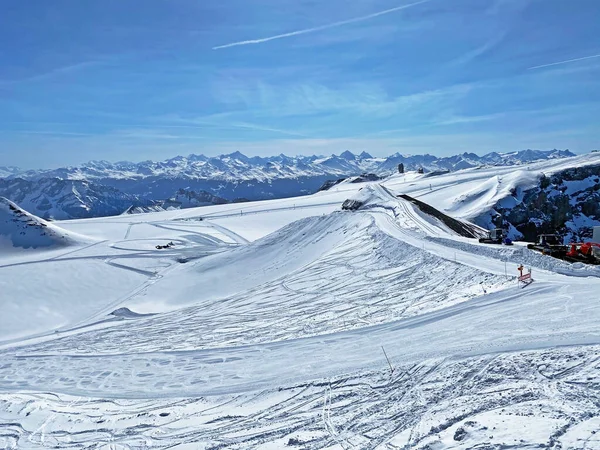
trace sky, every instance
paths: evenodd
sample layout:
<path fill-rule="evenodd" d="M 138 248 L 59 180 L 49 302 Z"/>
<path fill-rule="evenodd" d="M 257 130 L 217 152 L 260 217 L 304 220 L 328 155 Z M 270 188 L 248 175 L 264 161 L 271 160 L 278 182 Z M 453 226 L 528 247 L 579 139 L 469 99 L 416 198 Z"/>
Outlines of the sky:
<path fill-rule="evenodd" d="M 214 155 L 239 151 L 249 155 L 340 153 L 345 150 L 383 156 L 394 153 L 447 155 L 459 153 L 564 148 L 580 153 L 600 148 L 600 0 L 218 0 L 30 0 L 3 2 L 0 18 L 0 165 L 39 168 L 78 164 L 91 160 L 159 160 L 192 153 Z"/>

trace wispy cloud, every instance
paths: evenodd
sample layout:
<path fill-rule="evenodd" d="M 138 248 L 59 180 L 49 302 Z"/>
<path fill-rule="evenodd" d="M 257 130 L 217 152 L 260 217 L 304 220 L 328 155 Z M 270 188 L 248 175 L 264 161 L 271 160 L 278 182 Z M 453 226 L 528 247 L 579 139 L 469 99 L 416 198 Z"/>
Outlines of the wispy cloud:
<path fill-rule="evenodd" d="M 250 123 L 242 122 L 236 123 L 230 123 L 228 127 L 257 131 L 261 131 L 292 136 L 299 137 L 309 137 L 306 135 L 298 132 L 292 131 L 282 130 L 282 129 L 265 126 Z"/>
<path fill-rule="evenodd" d="M 19 79 L 7 80 L 0 80 L 0 86 L 5 85 L 13 85 L 26 82 L 43 81 L 59 75 L 67 74 L 85 69 L 102 64 L 104 61 L 95 60 L 91 60 L 52 69 L 46 72 L 40 73 Z"/>
<path fill-rule="evenodd" d="M 458 115 L 451 117 L 432 123 L 432 125 L 439 126 L 455 125 L 464 124 L 469 124 L 495 120 L 498 119 L 502 119 L 508 116 L 510 114 L 507 112 L 501 112 L 497 113 L 483 115 L 465 116 Z"/>
<path fill-rule="evenodd" d="M 265 132 L 305 138 L 309 136 L 296 130 L 288 130 L 268 125 L 258 124 L 245 121 L 236 120 L 232 120 L 232 116 L 239 116 L 239 114 L 232 113 L 216 114 L 201 117 L 185 119 L 180 117 L 165 117 L 161 120 L 167 120 L 178 124 L 166 124 L 149 125 L 158 128 L 169 128 L 217 130 L 241 130 Z"/>
<path fill-rule="evenodd" d="M 546 64 L 530 67 L 528 70 L 540 69 L 541 68 L 559 65 L 566 64 L 579 61 L 591 59 L 596 58 L 600 58 L 600 54 L 596 54 L 598 55 L 594 55 L 578 58 L 562 61 Z"/>
<path fill-rule="evenodd" d="M 240 121 L 231 122 L 227 115 L 214 115 L 190 119 L 184 119 L 177 117 L 149 117 L 138 122 L 100 122 L 96 121 L 83 127 L 88 130 L 95 130 L 88 132 L 70 131 L 70 129 L 80 129 L 82 125 L 75 121 L 69 122 L 21 121 L 7 121 L 0 123 L 0 133 L 56 135 L 61 136 L 92 136 L 114 131 L 122 136 L 139 137 L 155 137 L 160 139 L 177 138 L 181 137 L 192 131 L 239 130 L 262 132 L 304 138 L 310 137 L 296 130 L 287 130 L 272 126 Z M 66 131 L 53 129 L 49 130 L 41 129 L 31 129 L 22 130 L 17 127 L 21 125 L 26 125 L 38 127 L 59 127 L 66 128 Z M 172 134 L 160 133 L 156 130 L 172 130 Z"/>
<path fill-rule="evenodd" d="M 377 12 L 367 15 L 346 20 L 332 23 L 316 27 L 300 30 L 263 38 L 236 42 L 213 47 L 213 50 L 228 48 L 238 46 L 257 44 L 268 42 L 273 40 L 291 37 L 325 30 L 368 20 L 415 6 L 421 4 L 427 3 L 433 0 L 422 0 L 413 3 Z"/>
<path fill-rule="evenodd" d="M 82 136 L 80 137 L 89 136 L 94 136 L 97 134 L 87 133 L 71 132 L 51 131 L 29 130 L 0 130 L 0 133 L 5 134 L 13 134 L 36 135 L 61 136 L 65 137 L 74 136 Z"/>
<path fill-rule="evenodd" d="M 501 32 L 478 47 L 472 50 L 467 52 L 455 59 L 449 63 L 449 67 L 462 66 L 467 64 L 477 59 L 486 54 L 496 47 L 501 44 L 504 39 L 506 35 L 506 32 Z"/>
<path fill-rule="evenodd" d="M 401 115 L 413 118 L 420 115 L 427 117 L 446 110 L 469 94 L 472 88 L 471 84 L 456 84 L 433 90 L 418 91 L 395 96 L 378 83 L 369 82 L 345 84 L 334 88 L 322 84 L 308 83 L 285 85 L 276 85 L 265 83 L 244 83 L 233 82 L 217 87 L 218 97 L 225 105 L 238 108 L 235 117 L 243 117 L 249 110 L 254 117 L 259 117 L 269 121 L 273 120 L 277 121 L 286 118 L 294 118 L 316 116 L 322 121 L 324 115 L 351 115 L 362 119 L 375 120 Z M 246 122 L 243 118 L 235 122 Z"/>

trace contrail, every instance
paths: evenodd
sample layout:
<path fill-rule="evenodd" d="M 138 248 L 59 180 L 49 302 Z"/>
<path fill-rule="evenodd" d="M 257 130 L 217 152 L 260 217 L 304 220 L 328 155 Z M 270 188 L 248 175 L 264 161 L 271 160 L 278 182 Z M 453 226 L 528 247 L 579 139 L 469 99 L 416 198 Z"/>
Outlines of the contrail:
<path fill-rule="evenodd" d="M 287 33 L 264 38 L 242 41 L 213 47 L 213 50 L 215 50 L 244 45 L 258 44 L 274 40 L 316 32 L 349 24 L 368 20 L 377 17 L 388 14 L 421 4 L 429 2 L 433 0 L 422 0 L 417 2 L 389 9 L 364 16 L 320 26 L 312 28 L 295 31 Z"/>
<path fill-rule="evenodd" d="M 578 61 L 590 59 L 595 58 L 599 58 L 600 54 L 596 55 L 595 55 L 578 58 L 569 60 L 563 61 L 547 64 L 531 67 L 527 70 L 530 70 L 542 68 L 552 66 L 565 64 Z"/>

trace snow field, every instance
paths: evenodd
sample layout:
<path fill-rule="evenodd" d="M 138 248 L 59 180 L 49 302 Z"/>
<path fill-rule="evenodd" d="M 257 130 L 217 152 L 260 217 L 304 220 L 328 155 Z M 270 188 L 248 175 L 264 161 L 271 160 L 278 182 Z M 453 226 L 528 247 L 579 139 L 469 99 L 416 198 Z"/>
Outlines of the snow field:
<path fill-rule="evenodd" d="M 145 280 L 144 275 L 130 271 L 125 271 L 98 260 L 84 261 L 85 270 L 81 270 L 82 262 L 77 260 L 57 261 L 2 268 L 0 283 L 3 301 L 3 311 L 0 317 L 0 339 L 9 340 L 66 326 L 84 318 L 97 310 L 98 306 L 108 299 L 118 297 L 121 292 L 132 290 Z M 73 284 L 71 280 L 63 276 L 66 272 L 77 277 L 77 283 Z M 69 292 L 69 297 L 65 296 L 65 292 Z"/>
<path fill-rule="evenodd" d="M 372 186 L 361 194 L 368 197 L 365 212 L 342 212 L 297 222 L 262 240 L 179 268 L 121 304 L 136 312 L 161 314 L 100 330 L 82 331 L 75 336 L 52 340 L 20 349 L 17 359 L 6 356 L 13 369 L 9 377 L 0 378 L 2 389 L 48 389 L 46 377 L 31 377 L 43 367 L 53 372 L 52 389 L 59 392 L 123 397 L 176 396 L 241 392 L 309 379 L 316 379 L 381 364 L 378 348 L 384 344 L 390 357 L 416 362 L 432 358 L 600 342 L 595 329 L 599 315 L 588 299 L 599 290 L 600 280 L 545 275 L 541 271 L 538 281 L 524 292 L 503 276 L 504 262 L 452 249 L 425 239 L 428 233 L 439 235 L 444 231 L 421 217 L 409 202 L 395 198 L 388 190 Z M 101 367 L 118 368 L 107 376 L 97 377 Z M 96 353 L 98 357 L 79 354 L 77 346 Z"/>
<path fill-rule="evenodd" d="M 37 449 L 53 447 L 78 449 L 93 446 L 101 448 L 133 449 L 146 447 L 161 449 L 271 449 L 275 448 L 336 449 L 341 450 L 351 448 L 386 450 L 397 448 L 425 449 L 528 448 L 598 449 L 597 430 L 600 400 L 597 388 L 599 382 L 597 366 L 600 356 L 600 347 L 594 346 L 496 354 L 460 359 L 426 360 L 416 364 L 406 364 L 401 360 L 392 360 L 395 370 L 368 370 L 272 389 L 260 390 L 239 395 L 133 400 L 122 399 L 114 400 L 43 393 L 5 393 L 0 400 L 0 447 Z"/>
<path fill-rule="evenodd" d="M 486 246 L 455 236 L 444 225 L 395 195 L 409 193 L 441 210 L 449 210 L 462 197 L 457 214 L 473 215 L 512 188 L 526 185 L 538 173 L 558 170 L 565 161 L 529 165 L 519 174 L 508 168 L 469 170 L 434 177 L 396 176 L 383 183 L 343 184 L 314 196 L 242 205 L 246 212 L 238 215 L 240 204 L 113 218 L 59 223 L 65 230 L 93 237 L 97 242 L 49 253 L 36 250 L 18 264 L 0 255 L 0 281 L 11 290 L 7 322 L 20 323 L 0 348 L 0 447 L 42 448 L 46 447 L 169 448 L 461 448 L 598 448 L 593 431 L 598 410 L 599 314 L 596 303 L 600 286 L 597 270 L 550 259 L 523 249 Z M 534 284 L 522 290 L 516 286 L 514 265 L 521 262 L 534 267 Z M 345 199 L 358 195 L 366 206 L 357 212 L 333 212 Z M 61 320 L 31 313 L 47 304 L 56 308 Z M 35 268 L 34 282 L 14 287 L 13 279 L 22 279 Z M 59 305 L 79 303 L 70 316 Z M 175 243 L 172 249 L 155 250 L 153 244 Z M 391 375 L 381 346 L 396 370 Z M 110 315 L 116 308 L 129 308 L 126 314 Z M 593 163 L 593 158 L 581 158 L 580 164 Z M 23 311 L 22 298 L 32 298 Z M 90 292 L 105 294 L 95 300 Z"/>
<path fill-rule="evenodd" d="M 483 272 L 465 271 L 463 265 L 433 256 L 380 232 L 371 220 L 344 213 L 338 213 L 332 216 L 307 219 L 298 225 L 302 231 L 312 230 L 313 234 L 305 240 L 299 231 L 290 238 L 290 234 L 286 228 L 263 242 L 205 259 L 177 274 L 164 288 L 142 296 L 142 303 L 151 295 L 164 300 L 169 294 L 175 298 L 186 297 L 195 305 L 121 327 L 52 341 L 41 347 L 29 348 L 34 352 L 59 352 L 61 348 L 71 348 L 75 340 L 80 343 L 85 342 L 85 348 L 102 353 L 117 353 L 124 344 L 129 350 L 151 351 L 188 350 L 279 341 L 360 328 L 416 315 L 461 302 L 504 287 L 511 282 L 504 277 Z M 215 282 L 209 266 L 225 267 L 222 261 L 225 256 L 234 256 L 228 272 L 234 274 L 229 278 L 242 277 L 245 260 L 243 254 L 251 254 L 256 263 L 249 271 L 249 279 L 237 280 L 246 286 L 253 280 L 260 283 L 247 291 L 228 295 L 228 290 L 238 291 L 235 283 Z M 202 285 L 213 283 L 215 288 L 182 294 L 178 289 L 186 278 Z M 319 227 L 339 239 L 326 238 L 313 243 Z M 151 312 L 133 299 L 128 304 L 133 310 Z M 275 279 L 260 278 L 277 271 L 281 276 Z M 263 260 L 272 265 L 261 268 L 257 263 Z M 450 274 L 451 281 L 440 284 Z M 323 253 L 319 256 L 315 248 Z"/>

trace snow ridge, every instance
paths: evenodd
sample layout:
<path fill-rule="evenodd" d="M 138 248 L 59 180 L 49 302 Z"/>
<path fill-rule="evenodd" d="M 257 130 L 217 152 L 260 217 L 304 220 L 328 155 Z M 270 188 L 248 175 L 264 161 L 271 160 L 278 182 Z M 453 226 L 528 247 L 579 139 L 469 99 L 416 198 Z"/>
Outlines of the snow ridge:
<path fill-rule="evenodd" d="M 2 251 L 8 253 L 12 251 L 16 248 L 25 249 L 32 249 L 58 247 L 65 247 L 71 245 L 75 245 L 91 241 L 90 239 L 70 233 L 63 229 L 33 215 L 22 209 L 17 205 L 3 197 L 0 197 L 0 247 Z"/>

